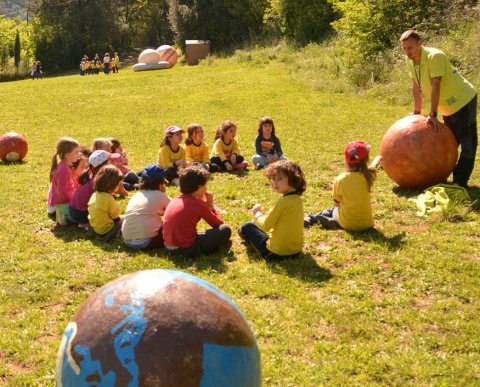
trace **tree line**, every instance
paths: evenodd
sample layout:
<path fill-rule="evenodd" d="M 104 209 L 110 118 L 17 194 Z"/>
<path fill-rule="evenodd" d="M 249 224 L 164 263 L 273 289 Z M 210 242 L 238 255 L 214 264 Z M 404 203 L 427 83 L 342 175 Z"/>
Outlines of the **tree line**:
<path fill-rule="evenodd" d="M 355 61 L 369 60 L 382 51 L 396 44 L 399 33 L 408 28 L 415 28 L 433 34 L 440 33 L 446 28 L 453 17 L 462 17 L 474 13 L 479 0 L 208 0 L 28 0 L 29 20 L 24 21 L 0 17 L 0 68 L 3 72 L 14 64 L 17 69 L 23 65 L 14 60 L 14 44 L 17 33 L 21 44 L 20 53 L 24 64 L 35 58 L 41 59 L 44 67 L 54 70 L 71 68 L 78 65 L 80 59 L 86 52 L 91 55 L 115 50 L 121 52 L 136 47 L 156 47 L 162 44 L 172 44 L 183 50 L 186 39 L 210 40 L 212 53 L 227 54 L 236 49 L 250 46 L 271 44 L 283 40 L 300 47 L 310 43 L 320 42 L 332 35 L 340 36 L 339 42 L 354 53 Z"/>

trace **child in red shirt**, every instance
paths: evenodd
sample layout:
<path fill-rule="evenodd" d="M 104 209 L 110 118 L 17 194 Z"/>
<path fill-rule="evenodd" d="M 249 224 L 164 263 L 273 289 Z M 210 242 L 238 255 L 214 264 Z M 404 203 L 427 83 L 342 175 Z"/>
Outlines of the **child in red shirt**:
<path fill-rule="evenodd" d="M 231 234 L 230 226 L 225 225 L 219 213 L 215 208 L 213 202 L 213 195 L 207 191 L 207 183 L 210 173 L 202 167 L 196 166 L 189 166 L 180 172 L 179 180 L 181 195 L 173 199 L 166 208 L 163 224 L 163 234 L 165 247 L 172 253 L 191 256 L 214 253 L 223 245 L 229 242 Z M 201 219 L 205 220 L 212 228 L 204 232 L 197 232 L 196 226 Z"/>

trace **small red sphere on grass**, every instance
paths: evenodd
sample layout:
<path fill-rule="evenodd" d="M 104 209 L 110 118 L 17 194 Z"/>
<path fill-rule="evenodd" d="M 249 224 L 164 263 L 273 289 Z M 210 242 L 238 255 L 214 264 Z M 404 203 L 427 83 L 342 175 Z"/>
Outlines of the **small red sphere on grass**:
<path fill-rule="evenodd" d="M 439 132 L 429 125 L 426 117 L 422 115 L 409 115 L 396 122 L 388 129 L 383 138 L 380 147 L 380 152 L 382 156 L 382 165 L 388 176 L 402 188 L 416 189 L 420 190 L 444 182 L 456 166 L 458 155 L 458 145 L 452 131 L 444 124 Z"/>
<path fill-rule="evenodd" d="M 8 132 L 0 137 L 0 159 L 4 162 L 17 162 L 22 160 L 26 155 L 28 151 L 28 145 L 25 137 L 15 132 Z"/>

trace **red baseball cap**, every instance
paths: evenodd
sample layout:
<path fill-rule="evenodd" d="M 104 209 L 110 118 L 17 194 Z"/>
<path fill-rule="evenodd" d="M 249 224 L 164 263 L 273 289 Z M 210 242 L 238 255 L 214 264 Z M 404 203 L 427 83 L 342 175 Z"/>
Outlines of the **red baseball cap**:
<path fill-rule="evenodd" d="M 346 147 L 344 152 L 345 156 L 345 160 L 347 164 L 354 164 L 352 165 L 358 164 L 369 156 L 369 152 L 370 146 L 362 141 L 355 141 L 348 143 Z"/>

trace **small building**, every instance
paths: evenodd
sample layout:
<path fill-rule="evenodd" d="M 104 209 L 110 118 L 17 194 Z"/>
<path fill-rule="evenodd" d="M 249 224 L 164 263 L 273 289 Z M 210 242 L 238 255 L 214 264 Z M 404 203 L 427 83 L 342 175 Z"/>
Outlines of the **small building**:
<path fill-rule="evenodd" d="M 210 41 L 206 40 L 186 40 L 186 60 L 188 65 L 197 65 L 201 59 L 205 59 L 209 55 L 210 51 Z"/>

